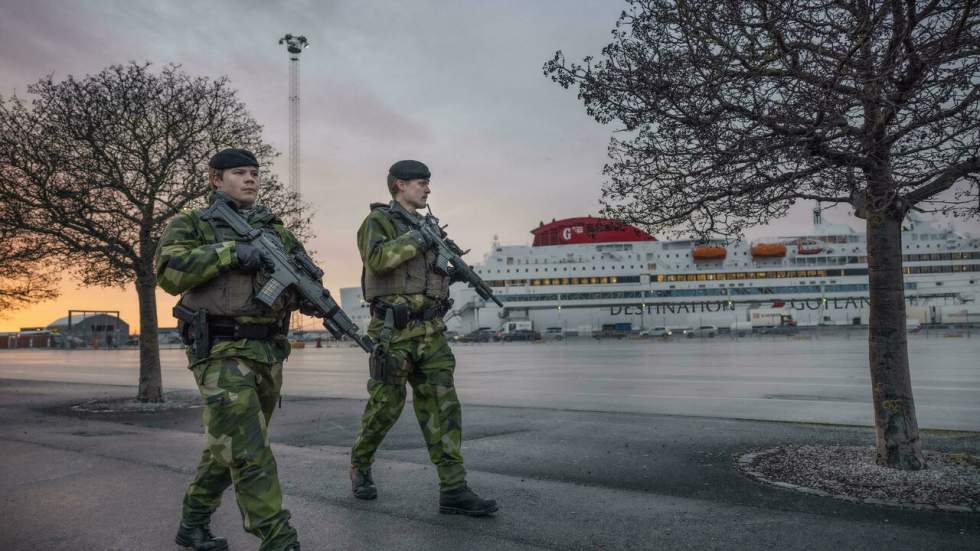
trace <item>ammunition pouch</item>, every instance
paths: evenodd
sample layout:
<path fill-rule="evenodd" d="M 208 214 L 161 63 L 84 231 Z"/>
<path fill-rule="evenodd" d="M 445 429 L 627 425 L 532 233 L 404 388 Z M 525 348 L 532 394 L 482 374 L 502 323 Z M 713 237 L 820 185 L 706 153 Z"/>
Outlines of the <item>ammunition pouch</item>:
<path fill-rule="evenodd" d="M 390 384 L 395 383 L 398 372 L 402 369 L 404 362 L 381 347 L 377 347 L 370 355 L 369 360 L 369 373 L 371 378 L 381 382 Z"/>
<path fill-rule="evenodd" d="M 389 310 L 393 312 L 394 323 L 393 328 L 398 330 L 403 329 L 408 326 L 411 321 L 430 321 L 434 319 L 441 318 L 448 312 L 454 302 L 450 299 L 441 302 L 437 305 L 426 309 L 413 311 L 407 304 L 389 304 L 379 301 L 373 302 L 371 306 L 371 313 L 374 318 L 384 321 Z"/>
<path fill-rule="evenodd" d="M 384 306 L 383 316 L 384 324 L 379 333 L 379 343 L 371 352 L 369 358 L 369 374 L 372 379 L 385 383 L 391 384 L 396 382 L 396 376 L 403 362 L 389 353 L 393 332 L 396 328 L 396 316 L 400 317 L 404 324 L 407 325 L 409 309 L 407 305 L 389 305 L 377 302 L 372 305 L 372 313 L 375 313 L 375 304 Z"/>

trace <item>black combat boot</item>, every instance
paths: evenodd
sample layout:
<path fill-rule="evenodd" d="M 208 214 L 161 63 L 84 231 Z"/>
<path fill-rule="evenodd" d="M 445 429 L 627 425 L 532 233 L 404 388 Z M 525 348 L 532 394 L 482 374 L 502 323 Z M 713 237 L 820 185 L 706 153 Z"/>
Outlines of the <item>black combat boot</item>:
<path fill-rule="evenodd" d="M 477 495 L 466 485 L 465 485 L 459 489 L 448 491 L 444 491 L 440 493 L 440 503 L 439 512 L 445 514 L 462 514 L 470 516 L 486 516 L 498 511 L 498 507 L 495 500 L 490 500 L 482 499 Z"/>
<path fill-rule="evenodd" d="M 363 472 L 352 466 L 350 469 L 350 476 L 352 484 L 352 490 L 354 497 L 364 500 L 369 500 L 377 498 L 377 491 L 374 485 L 370 470 Z"/>
<path fill-rule="evenodd" d="M 228 547 L 227 541 L 223 538 L 217 538 L 212 535 L 207 525 L 203 526 L 189 526 L 181 522 L 175 540 L 177 544 L 187 549 L 191 549 L 194 551 L 226 551 Z"/>

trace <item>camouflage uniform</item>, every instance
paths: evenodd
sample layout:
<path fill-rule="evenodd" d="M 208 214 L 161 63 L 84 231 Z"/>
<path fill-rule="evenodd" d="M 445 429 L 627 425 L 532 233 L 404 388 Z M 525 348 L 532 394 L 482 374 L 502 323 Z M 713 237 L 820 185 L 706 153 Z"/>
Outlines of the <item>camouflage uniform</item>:
<path fill-rule="evenodd" d="M 415 413 L 428 448 L 430 459 L 436 467 L 442 492 L 464 487 L 466 474 L 461 453 L 461 407 L 455 391 L 453 379 L 455 360 L 444 335 L 445 325 L 440 317 L 427 321 L 412 321 L 404 328 L 393 331 L 389 352 L 400 360 L 403 366 L 390 383 L 369 379 L 367 387 L 369 395 L 359 432 L 352 447 L 352 466 L 365 473 L 370 467 L 376 451 L 388 431 L 399 418 L 406 400 L 406 381 L 412 386 Z M 357 232 L 357 242 L 365 269 L 378 274 L 386 273 L 421 254 L 419 244 L 408 235 L 397 230 L 389 215 L 382 209 L 373 209 Z M 421 294 L 387 295 L 383 299 L 386 304 L 406 304 L 415 312 L 439 305 L 437 299 Z M 368 334 L 376 340 L 384 324 L 383 320 L 373 319 L 368 328 Z"/>
<path fill-rule="evenodd" d="M 197 361 L 190 346 L 187 350 L 190 367 L 205 403 L 203 418 L 207 442 L 194 478 L 185 495 L 182 510 L 183 522 L 188 525 L 206 525 L 220 503 L 223 491 L 233 483 L 245 530 L 262 539 L 261 550 L 285 549 L 297 541 L 296 531 L 289 524 L 290 513 L 283 508 L 276 464 L 269 443 L 268 425 L 280 393 L 283 363 L 290 351 L 288 339 L 279 335 L 269 339 L 248 339 L 216 341 L 211 348 L 209 357 Z M 237 263 L 235 236 L 228 229 L 201 219 L 199 209 L 178 214 L 166 229 L 157 250 L 156 267 L 158 284 L 170 294 L 180 294 L 213 280 L 217 275 L 235 271 Z M 247 215 L 250 226 L 268 231 L 279 239 L 287 252 L 302 250 L 302 246 L 269 210 L 259 206 Z M 292 299 L 288 298 L 267 313 L 234 318 L 238 323 L 267 324 L 280 322 L 288 312 Z M 260 287 L 265 277 L 261 272 L 256 275 L 256 288 Z"/>

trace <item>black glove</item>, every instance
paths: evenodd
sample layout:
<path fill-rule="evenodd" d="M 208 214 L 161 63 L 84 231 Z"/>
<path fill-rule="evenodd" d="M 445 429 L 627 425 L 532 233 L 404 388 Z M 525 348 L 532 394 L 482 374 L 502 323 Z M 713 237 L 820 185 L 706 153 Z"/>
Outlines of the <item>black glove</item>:
<path fill-rule="evenodd" d="M 246 242 L 236 242 L 235 247 L 238 267 L 241 271 L 250 272 L 257 272 L 265 268 L 271 271 L 274 267 L 272 260 L 258 248 Z"/>
<path fill-rule="evenodd" d="M 449 280 L 450 284 L 458 282 L 464 282 L 466 281 L 460 272 L 453 267 L 449 267 L 448 272 Z"/>
<path fill-rule="evenodd" d="M 406 234 L 414 241 L 415 241 L 421 251 L 426 251 L 435 246 L 435 243 L 428 239 L 424 233 L 419 230 L 413 229 Z"/>
<path fill-rule="evenodd" d="M 305 299 L 300 301 L 298 310 L 299 309 L 300 313 L 307 316 L 318 317 L 323 317 L 323 313 L 311 302 Z"/>

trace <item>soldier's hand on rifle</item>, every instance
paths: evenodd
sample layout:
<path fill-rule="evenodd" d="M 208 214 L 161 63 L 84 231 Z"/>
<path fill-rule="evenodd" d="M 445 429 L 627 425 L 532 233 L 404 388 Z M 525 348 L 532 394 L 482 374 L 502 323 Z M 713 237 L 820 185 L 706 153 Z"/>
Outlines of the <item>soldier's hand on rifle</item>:
<path fill-rule="evenodd" d="M 299 304 L 299 310 L 303 315 L 315 317 L 322 317 L 322 312 L 311 302 L 306 300 L 302 300 Z"/>
<path fill-rule="evenodd" d="M 467 281 L 461 272 L 454 267 L 450 266 L 447 270 L 450 284 L 458 282 L 465 282 Z"/>
<path fill-rule="evenodd" d="M 426 251 L 435 246 L 435 243 L 430 240 L 421 230 L 414 229 L 406 233 L 414 241 L 415 241 L 421 251 Z"/>
<path fill-rule="evenodd" d="M 243 271 L 248 272 L 256 272 L 265 269 L 272 271 L 275 267 L 271 259 L 256 247 L 246 242 L 237 242 L 235 246 L 238 268 Z"/>

